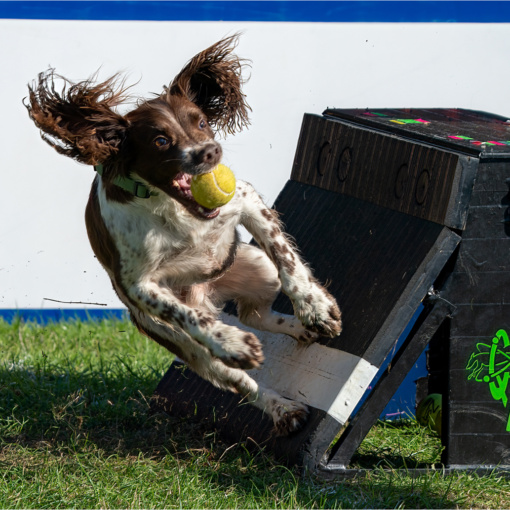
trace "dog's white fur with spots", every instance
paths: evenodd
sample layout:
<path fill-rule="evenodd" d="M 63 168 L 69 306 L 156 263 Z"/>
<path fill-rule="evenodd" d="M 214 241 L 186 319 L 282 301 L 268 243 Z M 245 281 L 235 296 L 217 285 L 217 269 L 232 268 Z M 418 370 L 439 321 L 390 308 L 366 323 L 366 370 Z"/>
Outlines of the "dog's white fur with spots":
<path fill-rule="evenodd" d="M 62 92 L 56 92 L 54 71 L 42 73 L 30 92 L 27 106 L 31 118 L 41 130 L 43 138 L 61 153 L 89 165 L 101 165 L 102 170 L 94 181 L 86 211 L 87 230 L 93 250 L 110 277 L 115 291 L 128 308 L 138 329 L 183 359 L 193 371 L 220 388 L 239 393 L 248 401 L 270 415 L 279 434 L 287 434 L 300 428 L 309 414 L 304 404 L 284 398 L 270 388 L 260 387 L 244 370 L 260 367 L 264 358 L 261 344 L 255 335 L 224 323 L 217 318 L 226 300 L 236 301 L 240 320 L 250 327 L 288 335 L 307 345 L 320 335 L 335 336 L 341 332 L 341 315 L 335 300 L 315 279 L 282 229 L 275 212 L 266 206 L 250 184 L 238 181 L 233 199 L 220 209 L 205 209 L 195 202 L 190 191 L 191 176 L 211 171 L 222 159 L 222 147 L 214 138 L 214 130 L 232 133 L 248 124 L 248 107 L 241 89 L 243 62 L 232 53 L 238 38 L 234 36 L 217 43 L 194 57 L 159 96 L 144 101 L 126 115 L 119 115 L 114 108 L 124 100 L 116 76 L 100 84 L 89 81 L 72 84 L 64 79 Z M 272 312 L 271 305 L 281 289 L 293 302 L 295 317 Z M 260 248 L 240 243 L 236 229 L 241 224 L 253 235 Z M 148 196 L 141 198 L 125 186 L 126 179 L 143 184 Z"/>

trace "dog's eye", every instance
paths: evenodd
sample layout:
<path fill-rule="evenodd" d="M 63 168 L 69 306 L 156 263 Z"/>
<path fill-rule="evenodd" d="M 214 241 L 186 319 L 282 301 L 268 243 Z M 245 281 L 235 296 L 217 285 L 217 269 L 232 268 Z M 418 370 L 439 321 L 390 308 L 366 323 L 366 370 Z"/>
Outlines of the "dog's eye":
<path fill-rule="evenodd" d="M 154 144 L 158 147 L 163 147 L 167 145 L 168 145 L 169 141 L 168 139 L 162 136 L 159 136 L 154 139 Z"/>
<path fill-rule="evenodd" d="M 207 125 L 206 121 L 203 119 L 201 119 L 199 123 L 199 127 L 200 129 L 204 129 Z"/>

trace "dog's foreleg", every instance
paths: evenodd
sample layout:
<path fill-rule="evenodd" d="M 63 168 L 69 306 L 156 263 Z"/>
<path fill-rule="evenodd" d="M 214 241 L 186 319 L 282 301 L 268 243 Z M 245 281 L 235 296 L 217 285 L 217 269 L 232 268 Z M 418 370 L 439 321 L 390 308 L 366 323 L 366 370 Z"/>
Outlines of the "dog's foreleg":
<path fill-rule="evenodd" d="M 182 331 L 207 348 L 212 355 L 222 360 L 222 362 L 231 367 L 247 369 L 258 367 L 263 360 L 261 344 L 255 335 L 241 330 L 233 326 L 226 325 L 208 312 L 193 308 L 183 303 L 167 288 L 163 288 L 153 281 L 138 283 L 130 288 L 128 292 L 129 298 L 136 308 L 162 321 L 177 330 Z"/>
<path fill-rule="evenodd" d="M 312 275 L 310 270 L 302 261 L 295 248 L 283 232 L 279 221 L 275 212 L 267 207 L 252 187 L 246 183 L 238 184 L 238 189 L 246 195 L 243 205 L 242 223 L 253 236 L 257 242 L 270 258 L 277 268 L 283 291 L 287 294 L 293 303 L 295 314 L 306 327 L 311 329 L 322 335 L 333 337 L 340 334 L 342 325 L 340 311 L 334 298 L 318 282 Z"/>
<path fill-rule="evenodd" d="M 272 310 L 272 305 L 281 288 L 281 284 L 276 267 L 266 254 L 258 247 L 240 243 L 234 263 L 230 269 L 220 278 L 210 284 L 216 300 L 221 303 L 231 300 L 236 300 L 239 318 L 242 323 L 255 329 L 288 335 L 305 344 L 309 344 L 317 339 L 318 335 L 306 329 L 299 319 L 294 316 L 282 314 Z"/>

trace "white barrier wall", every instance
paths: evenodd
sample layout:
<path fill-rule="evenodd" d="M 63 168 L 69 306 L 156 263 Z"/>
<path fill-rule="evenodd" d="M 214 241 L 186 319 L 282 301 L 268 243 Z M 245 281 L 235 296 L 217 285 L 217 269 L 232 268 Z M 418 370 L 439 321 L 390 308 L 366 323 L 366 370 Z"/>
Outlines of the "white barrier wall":
<path fill-rule="evenodd" d="M 240 178 L 250 181 L 271 204 L 289 177 L 303 114 L 307 112 L 320 114 L 326 107 L 354 108 L 413 107 L 460 107 L 510 115 L 510 64 L 510 24 L 313 23 L 74 21 L 0 20 L 0 83 L 1 139 L 0 165 L 2 177 L 0 239 L 0 308 L 93 308 L 103 304 L 115 309 L 121 306 L 106 276 L 89 247 L 83 217 L 94 170 L 59 155 L 41 140 L 21 101 L 27 94 L 27 83 L 50 66 L 73 81 L 87 78 L 99 68 L 99 80 L 119 71 L 125 72 L 136 97 L 160 92 L 191 56 L 224 36 L 243 30 L 237 54 L 252 60 L 251 79 L 244 88 L 253 109 L 251 129 L 224 141 L 224 160 Z M 70 303 L 55 303 L 48 298 Z"/>

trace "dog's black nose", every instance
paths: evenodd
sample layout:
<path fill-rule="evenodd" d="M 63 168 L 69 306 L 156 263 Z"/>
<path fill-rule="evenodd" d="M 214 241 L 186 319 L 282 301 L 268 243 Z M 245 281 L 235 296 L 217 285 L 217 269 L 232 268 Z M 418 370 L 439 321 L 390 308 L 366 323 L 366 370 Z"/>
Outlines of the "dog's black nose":
<path fill-rule="evenodd" d="M 220 145 L 214 142 L 212 142 L 203 146 L 195 153 L 194 158 L 196 164 L 198 165 L 204 163 L 210 165 L 214 165 L 218 164 L 221 160 L 222 154 L 222 150 Z"/>
<path fill-rule="evenodd" d="M 215 163 L 218 158 L 221 157 L 221 151 L 219 146 L 215 144 L 215 145 L 209 147 L 205 150 L 203 158 L 204 162 L 209 163 Z"/>

